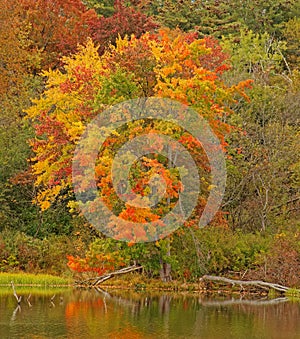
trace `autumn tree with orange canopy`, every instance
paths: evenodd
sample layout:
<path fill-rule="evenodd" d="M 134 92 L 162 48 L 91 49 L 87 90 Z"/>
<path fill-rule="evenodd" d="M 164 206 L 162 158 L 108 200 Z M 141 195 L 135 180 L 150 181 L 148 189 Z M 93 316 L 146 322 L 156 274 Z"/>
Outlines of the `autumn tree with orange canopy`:
<path fill-rule="evenodd" d="M 32 168 L 36 176 L 36 183 L 39 193 L 36 201 L 44 211 L 58 200 L 68 200 L 71 209 L 76 209 L 76 202 L 72 200 L 72 182 L 71 169 L 74 150 L 87 124 L 96 116 L 112 105 L 131 99 L 150 96 L 155 97 L 170 98 L 190 106 L 208 121 L 210 126 L 219 139 L 225 152 L 226 148 L 225 136 L 231 128 L 226 122 L 226 118 L 230 111 L 230 105 L 235 99 L 236 94 L 245 97 L 244 88 L 250 85 L 248 81 L 229 87 L 221 80 L 220 75 L 227 70 L 226 57 L 214 39 L 197 39 L 196 34 L 185 34 L 178 31 L 161 30 L 156 34 L 146 33 L 138 39 L 134 36 L 117 39 L 116 46 L 110 46 L 101 57 L 90 39 L 85 46 L 80 47 L 77 54 L 64 58 L 64 71 L 52 70 L 43 73 L 48 79 L 46 89 L 39 100 L 34 100 L 34 105 L 26 112 L 35 125 L 36 136 L 31 142 L 35 156 Z M 137 209 L 120 203 L 113 188 L 110 170 L 115 152 L 126 140 L 145 133 L 161 133 L 171 136 L 184 145 L 191 152 L 197 163 L 200 175 L 203 179 L 204 194 L 200 195 L 197 206 L 187 225 L 196 224 L 205 203 L 209 189 L 209 168 L 206 157 L 199 143 L 186 131 L 165 121 L 134 121 L 108 138 L 105 144 L 105 148 L 100 151 L 95 169 L 99 191 L 102 198 L 115 214 L 125 220 L 158 220 L 170 210 L 178 197 L 178 190 L 183 189 L 173 168 L 168 167 L 168 161 L 155 154 L 143 157 L 136 165 L 131 178 L 135 192 L 145 197 L 149 194 L 148 189 L 149 175 L 159 171 L 169 183 L 168 197 L 153 209 Z M 137 235 L 134 241 L 147 241 L 147 234 Z M 119 228 L 119 239 L 124 239 L 123 229 Z M 82 180 L 82 188 L 91 184 Z"/>

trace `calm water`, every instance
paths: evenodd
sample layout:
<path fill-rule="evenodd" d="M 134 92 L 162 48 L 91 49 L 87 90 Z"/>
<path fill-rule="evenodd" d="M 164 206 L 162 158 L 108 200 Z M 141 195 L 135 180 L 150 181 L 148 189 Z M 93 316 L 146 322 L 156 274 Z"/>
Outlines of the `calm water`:
<path fill-rule="evenodd" d="M 72 290 L 51 292 L 46 295 L 32 294 L 28 303 L 27 299 L 29 292 L 25 292 L 19 308 L 15 299 L 10 291 L 4 292 L 0 290 L 0 338 L 122 338 L 210 338 L 214 339 L 235 338 L 277 338 L 281 339 L 300 338 L 300 303 L 289 302 L 283 298 L 271 301 L 263 300 L 244 300 L 223 298 L 213 299 L 197 295 L 193 296 L 168 294 L 151 294 L 147 292 L 113 292 Z"/>

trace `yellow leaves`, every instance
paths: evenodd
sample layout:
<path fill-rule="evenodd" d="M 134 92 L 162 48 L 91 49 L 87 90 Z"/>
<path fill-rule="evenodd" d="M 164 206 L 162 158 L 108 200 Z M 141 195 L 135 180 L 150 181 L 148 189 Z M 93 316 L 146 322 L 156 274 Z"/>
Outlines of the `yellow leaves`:
<path fill-rule="evenodd" d="M 59 194 L 63 187 L 64 188 L 65 186 L 63 182 L 62 185 L 58 185 L 54 186 L 51 190 L 48 190 L 44 189 L 39 192 L 36 198 L 33 202 L 38 204 L 40 207 L 42 211 L 43 211 L 49 208 L 55 199 Z"/>
<path fill-rule="evenodd" d="M 162 59 L 162 55 L 164 50 L 164 47 L 156 42 L 157 41 L 150 41 L 149 45 L 151 49 L 152 53 L 156 60 L 156 61 L 158 64 L 158 66 L 161 59 Z"/>
<path fill-rule="evenodd" d="M 39 161 L 35 163 L 32 167 L 33 168 L 33 172 L 36 176 L 37 174 L 37 178 L 35 182 L 35 186 L 39 186 L 40 185 L 44 182 L 47 182 L 47 178 L 45 181 L 45 170 L 48 166 L 49 162 L 49 159 L 45 159 L 44 161 Z"/>
<path fill-rule="evenodd" d="M 100 57 L 98 53 L 99 46 L 95 46 L 92 40 L 93 39 L 88 39 L 86 44 L 84 46 L 80 45 L 78 47 L 78 53 L 72 56 L 68 57 L 63 57 L 63 61 L 65 64 L 65 69 L 66 69 L 68 73 L 77 66 L 80 66 L 85 65 L 85 67 L 91 69 L 98 70 L 102 69 L 102 63 Z"/>
<path fill-rule="evenodd" d="M 54 87 L 58 85 L 63 82 L 66 78 L 67 77 L 66 74 L 61 73 L 58 69 L 56 70 L 43 71 L 41 74 L 42 76 L 47 78 L 48 79 L 47 81 L 46 88 L 49 88 Z"/>
<path fill-rule="evenodd" d="M 40 99 L 33 101 L 34 105 L 27 110 L 27 115 L 36 126 L 36 138 L 31 142 L 36 158 L 32 169 L 37 177 L 36 185 L 41 188 L 37 200 L 42 209 L 47 209 L 63 189 L 70 186 L 71 176 L 70 165 L 75 147 L 86 126 L 96 114 L 100 114 L 106 107 L 129 98 L 140 96 L 156 96 L 172 98 L 192 107 L 211 122 L 227 111 L 224 103 L 235 93 L 243 94 L 243 90 L 247 84 L 243 84 L 230 88 L 226 87 L 214 69 L 201 65 L 200 57 L 204 55 L 208 59 L 212 50 L 206 46 L 204 40 L 198 40 L 178 31 L 162 30 L 153 38 L 148 32 L 138 39 L 134 36 L 116 39 L 116 47 L 112 46 L 100 57 L 97 48 L 90 38 L 84 46 L 79 46 L 77 54 L 64 58 L 64 70 L 46 71 L 42 74 L 48 79 L 45 91 Z M 98 185 L 102 193 L 107 195 L 110 204 L 113 197 L 109 172 L 114 154 L 110 150 L 99 155 L 102 160 L 97 162 L 95 172 L 100 179 Z M 180 134 L 180 129 L 163 122 L 153 127 L 171 135 Z M 152 215 L 145 215 L 143 210 L 134 213 L 128 208 L 124 213 L 129 219 L 151 220 Z M 122 133 L 118 132 L 107 137 L 104 146 L 109 149 L 114 142 L 121 146 Z M 129 140 L 143 130 L 144 126 L 134 123 L 129 123 Z M 88 153 L 85 159 L 81 159 L 83 165 L 90 161 Z M 116 114 L 111 116 L 111 121 L 117 121 L 120 117 Z M 82 185 L 87 187 L 90 183 L 82 180 Z M 121 111 L 121 117 L 131 113 Z M 145 196 L 150 192 L 144 191 Z M 211 64 L 206 59 L 207 65 Z"/>
<path fill-rule="evenodd" d="M 75 142 L 79 140 L 80 136 L 81 136 L 85 129 L 85 127 L 81 121 L 76 121 L 78 122 L 74 122 L 71 124 L 66 124 L 66 125 L 68 128 L 68 132 L 70 136 L 70 140 Z"/>
<path fill-rule="evenodd" d="M 194 60 L 198 59 L 200 55 L 209 54 L 211 53 L 211 49 L 206 47 L 206 44 L 203 38 L 198 40 L 194 40 L 189 46 L 190 51 L 193 59 Z"/>
<path fill-rule="evenodd" d="M 51 205 L 52 204 L 48 201 L 50 200 L 42 200 L 41 198 L 36 202 L 39 202 L 40 207 L 42 211 L 44 211 L 48 209 Z"/>
<path fill-rule="evenodd" d="M 277 239 L 284 238 L 286 237 L 286 233 L 282 232 L 281 233 L 275 234 L 275 238 Z"/>
<path fill-rule="evenodd" d="M 164 77 L 164 78 L 174 74 L 175 72 L 175 71 L 174 67 L 167 67 L 163 68 L 161 72 L 161 76 Z"/>
<path fill-rule="evenodd" d="M 121 38 L 120 34 L 116 40 L 116 46 L 110 45 L 110 48 L 116 52 L 122 54 L 123 54 L 124 49 L 129 46 L 129 39 L 127 35 L 126 34 L 124 38 L 122 38 Z M 134 35 L 132 35 L 130 41 L 132 44 L 135 40 L 135 39 Z"/>
<path fill-rule="evenodd" d="M 78 202 L 76 201 L 72 201 L 72 200 L 68 202 L 67 206 L 69 209 L 70 213 L 75 213 L 73 212 L 77 211 L 78 207 Z"/>

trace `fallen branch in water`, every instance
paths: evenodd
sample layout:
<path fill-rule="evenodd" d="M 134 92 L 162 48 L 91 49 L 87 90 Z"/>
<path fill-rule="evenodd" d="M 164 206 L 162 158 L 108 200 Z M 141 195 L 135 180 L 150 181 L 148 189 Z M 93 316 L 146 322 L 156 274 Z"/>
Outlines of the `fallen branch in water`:
<path fill-rule="evenodd" d="M 108 273 L 98 277 L 91 278 L 81 281 L 76 281 L 75 284 L 80 286 L 81 285 L 85 285 L 90 287 L 94 287 L 111 278 L 117 275 L 119 275 L 129 273 L 138 270 L 142 269 L 142 266 L 134 265 L 132 265 L 113 272 Z"/>
<path fill-rule="evenodd" d="M 13 293 L 17 301 L 18 305 L 21 303 L 22 296 L 18 296 L 15 289 L 13 282 L 14 281 L 11 281 L 11 285 L 13 290 Z"/>
<path fill-rule="evenodd" d="M 270 283 L 258 280 L 246 281 L 241 280 L 229 279 L 224 277 L 216 276 L 205 275 L 202 277 L 202 280 L 204 280 L 222 282 L 234 285 L 238 285 L 242 287 L 245 286 L 253 286 L 268 290 L 273 289 L 280 292 L 286 292 L 290 289 L 288 287 L 274 283 Z"/>

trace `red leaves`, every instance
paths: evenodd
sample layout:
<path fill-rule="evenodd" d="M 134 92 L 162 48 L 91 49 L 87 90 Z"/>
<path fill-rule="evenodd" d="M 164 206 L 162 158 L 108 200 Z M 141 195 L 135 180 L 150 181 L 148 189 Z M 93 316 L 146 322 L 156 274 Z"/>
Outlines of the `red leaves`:
<path fill-rule="evenodd" d="M 79 91 L 82 93 L 80 94 L 85 94 L 92 97 L 91 95 L 94 94 L 95 89 L 89 87 L 89 83 L 93 80 L 94 72 L 90 69 L 89 69 L 84 66 L 76 66 L 72 71 L 72 80 L 69 78 L 63 83 L 60 84 L 60 87 L 63 94 L 70 93 L 73 91 Z"/>
<path fill-rule="evenodd" d="M 218 74 L 222 74 L 223 72 L 228 70 L 230 67 L 228 63 L 225 62 L 228 60 L 229 55 L 223 52 L 222 48 L 219 43 L 218 40 L 213 37 L 208 36 L 203 39 L 205 42 L 205 46 L 210 49 L 210 53 L 200 56 L 200 60 L 203 67 L 209 70 L 213 71 Z"/>
<path fill-rule="evenodd" d="M 144 33 L 151 31 L 157 27 L 157 26 L 152 19 L 130 7 L 126 7 L 123 3 L 123 1 L 117 0 L 115 3 L 115 12 L 110 18 L 102 17 L 98 22 L 95 30 L 93 36 L 94 41 L 100 43 L 100 48 L 99 52 L 103 53 L 106 46 L 110 43 L 114 44 L 118 36 L 125 37 L 125 34 L 129 36 L 133 34 L 137 37 L 139 37 Z"/>
<path fill-rule="evenodd" d="M 143 33 L 153 30 L 157 26 L 152 19 L 130 7 L 124 6 L 123 1 L 117 0 L 115 3 L 115 13 L 110 17 L 98 17 L 94 10 L 86 8 L 82 1 L 78 0 L 21 0 L 18 4 L 18 14 L 24 21 L 24 26 L 29 27 L 29 33 L 30 39 L 28 49 L 34 52 L 38 51 L 42 53 L 42 69 L 55 68 L 62 65 L 61 57 L 76 52 L 78 44 L 84 44 L 89 37 L 101 45 L 98 53 L 102 54 L 106 46 L 115 42 L 119 35 L 122 37 L 133 34 L 139 38 Z"/>
<path fill-rule="evenodd" d="M 83 44 L 87 38 L 91 36 L 99 20 L 94 10 L 88 10 L 80 0 L 21 0 L 19 2 L 20 12 L 23 18 L 27 21 L 30 28 L 31 48 L 40 50 L 43 54 L 42 68 L 57 67 L 60 63 L 60 57 L 76 51 L 78 43 Z"/>

